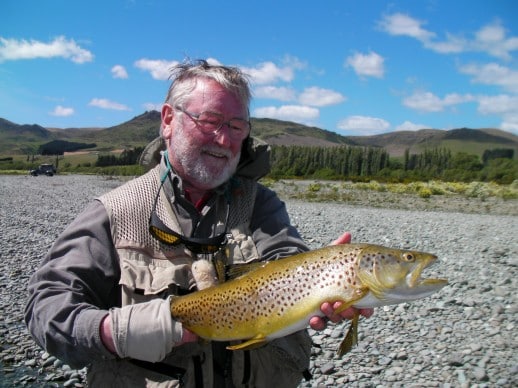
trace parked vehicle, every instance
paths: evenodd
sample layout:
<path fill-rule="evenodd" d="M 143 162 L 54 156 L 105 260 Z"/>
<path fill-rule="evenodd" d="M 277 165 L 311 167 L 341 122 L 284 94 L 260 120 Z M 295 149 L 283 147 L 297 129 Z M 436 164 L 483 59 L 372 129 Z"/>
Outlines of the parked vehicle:
<path fill-rule="evenodd" d="M 30 170 L 29 174 L 33 176 L 44 175 L 49 176 L 53 176 L 57 171 L 53 164 L 41 164 L 37 169 L 31 170 Z"/>

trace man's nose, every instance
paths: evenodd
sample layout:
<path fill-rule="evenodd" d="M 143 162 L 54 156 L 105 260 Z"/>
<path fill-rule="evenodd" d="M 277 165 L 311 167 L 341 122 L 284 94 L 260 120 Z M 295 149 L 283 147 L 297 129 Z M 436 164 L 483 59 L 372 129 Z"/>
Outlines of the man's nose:
<path fill-rule="evenodd" d="M 214 133 L 214 139 L 217 143 L 225 146 L 229 146 L 231 144 L 232 140 L 230 134 L 231 129 L 230 128 L 229 123 L 223 123 L 219 129 Z"/>

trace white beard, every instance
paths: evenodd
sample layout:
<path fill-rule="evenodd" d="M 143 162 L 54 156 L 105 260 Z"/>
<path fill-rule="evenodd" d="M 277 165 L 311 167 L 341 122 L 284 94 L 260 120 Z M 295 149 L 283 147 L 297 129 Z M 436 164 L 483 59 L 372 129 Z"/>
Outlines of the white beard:
<path fill-rule="evenodd" d="M 204 162 L 199 156 L 199 152 L 192 152 L 192 145 L 188 142 L 183 130 L 183 126 L 178 126 L 173 133 L 170 140 L 170 146 L 173 150 L 174 156 L 181 164 L 187 180 L 192 184 L 202 186 L 207 189 L 211 189 L 219 186 L 229 180 L 231 176 L 235 173 L 240 157 L 240 152 L 234 157 L 229 150 L 214 146 L 208 147 L 203 151 L 213 151 L 227 156 L 229 162 L 216 175 L 213 169 Z"/>

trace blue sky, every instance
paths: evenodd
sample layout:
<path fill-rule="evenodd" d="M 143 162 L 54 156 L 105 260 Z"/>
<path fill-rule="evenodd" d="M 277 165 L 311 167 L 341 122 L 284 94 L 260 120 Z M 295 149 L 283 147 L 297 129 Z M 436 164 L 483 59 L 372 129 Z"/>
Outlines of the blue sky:
<path fill-rule="evenodd" d="M 362 0 L 285 1 L 261 0 L 232 1 L 114 0 L 2 0 L 0 4 L 0 117 L 19 124 L 37 124 L 47 127 L 106 127 L 120 124 L 150 109 L 159 110 L 169 85 L 167 69 L 186 58 L 203 59 L 240 67 L 251 76 L 254 98 L 251 108 L 251 117 L 269 117 L 312 125 L 346 135 L 371 135 L 398 130 L 469 128 L 497 128 L 518 134 L 518 2 L 513 0 L 402 0 L 386 1 Z"/>

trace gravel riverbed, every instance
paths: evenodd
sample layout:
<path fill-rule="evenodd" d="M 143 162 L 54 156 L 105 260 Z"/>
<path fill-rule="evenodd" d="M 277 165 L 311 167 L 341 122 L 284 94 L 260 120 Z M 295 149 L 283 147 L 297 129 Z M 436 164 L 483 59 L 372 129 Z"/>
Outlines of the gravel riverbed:
<path fill-rule="evenodd" d="M 517 201 L 492 201 L 490 206 L 473 204 L 473 200 L 454 199 L 456 205 L 439 203 L 423 207 L 419 199 L 407 197 L 403 206 L 376 197 L 376 207 L 369 207 L 367 203 L 348 204 L 304 202 L 290 199 L 285 200 L 292 220 L 312 249 L 328 244 L 346 230 L 353 232 L 353 242 L 365 242 L 432 252 L 439 256 L 441 262 L 426 271 L 425 276 L 447 277 L 450 284 L 429 298 L 411 303 L 377 309 L 373 318 L 359 320 L 359 345 L 341 359 L 336 356 L 336 350 L 347 329 L 347 323 L 332 325 L 322 332 L 310 331 L 314 342 L 311 364 L 312 381 L 301 383 L 300 387 L 518 387 L 518 230 Z M 74 370 L 43 351 L 34 343 L 23 323 L 23 312 L 26 300 L 26 286 L 29 278 L 52 243 L 65 226 L 95 197 L 119 185 L 119 180 L 93 176 L 58 176 L 51 177 L 0 176 L 0 387 L 84 386 L 84 370 Z"/>

